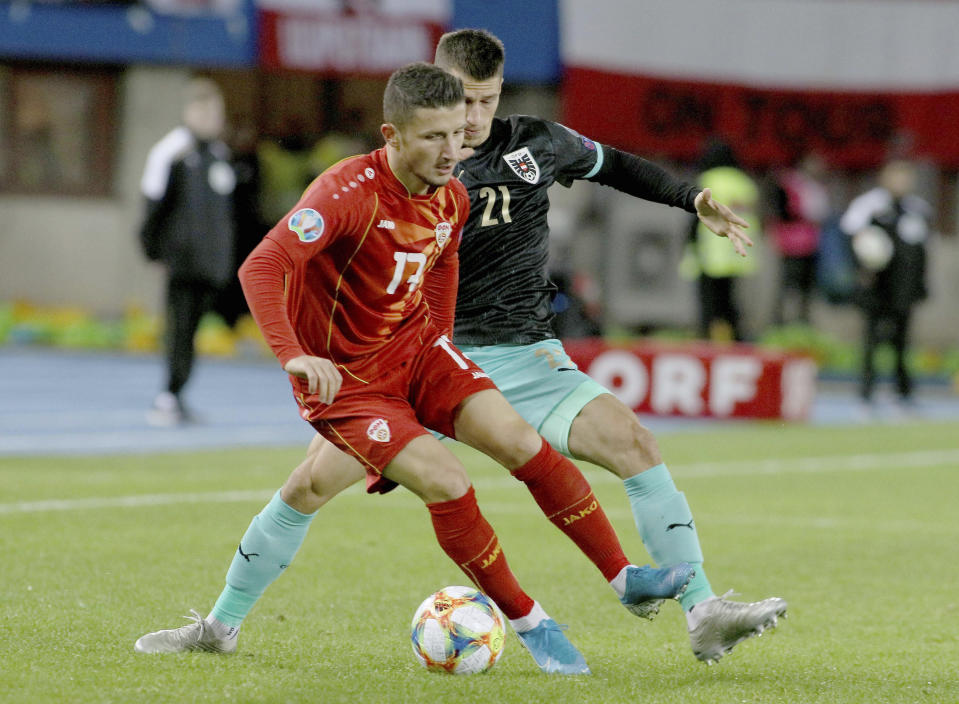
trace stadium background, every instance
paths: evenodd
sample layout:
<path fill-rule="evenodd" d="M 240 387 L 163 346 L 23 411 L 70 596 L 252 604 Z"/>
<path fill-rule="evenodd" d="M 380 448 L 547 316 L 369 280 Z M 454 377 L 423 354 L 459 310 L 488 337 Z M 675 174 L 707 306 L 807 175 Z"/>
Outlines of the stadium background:
<path fill-rule="evenodd" d="M 4 3 L 0 15 L 0 338 L 12 343 L 45 342 L 43 324 L 73 326 L 64 337 L 80 346 L 109 346 L 75 322 L 90 316 L 124 325 L 125 348 L 154 346 L 163 274 L 143 259 L 135 234 L 143 210 L 138 184 L 147 149 L 179 119 L 179 89 L 188 74 L 206 72 L 225 88 L 231 123 L 251 126 L 266 140 L 296 127 L 314 136 L 348 130 L 376 143 L 383 80 L 392 68 L 405 61 L 430 59 L 436 36 L 450 26 L 486 26 L 504 39 L 509 54 L 501 113 L 528 112 L 561 120 L 597 139 L 661 161 L 687 177 L 709 134 L 722 133 L 740 147 L 747 166 L 761 178 L 798 148 L 823 150 L 833 165 L 829 185 L 837 209 L 871 182 L 877 165 L 891 152 L 907 153 L 921 164 L 922 194 L 936 207 L 938 232 L 931 261 L 932 298 L 917 311 L 914 335 L 921 367 L 947 378 L 959 369 L 959 240 L 956 236 L 957 171 L 959 167 L 959 59 L 951 47 L 951 29 L 959 24 L 958 4 L 940 1 L 754 2 L 744 0 L 635 3 L 613 0 L 526 1 L 406 0 L 165 0 Z M 554 246 L 569 270 L 588 273 L 597 283 L 608 330 L 631 332 L 689 327 L 696 311 L 692 288 L 676 274 L 682 243 L 683 213 L 635 201 L 608 189 L 580 185 L 553 191 Z M 803 338 L 803 344 L 838 344 L 850 370 L 860 330 L 856 309 L 816 301 L 812 319 L 825 340 Z M 745 283 L 746 314 L 756 333 L 768 324 L 778 276 L 774 253 L 762 245 L 752 254 L 764 262 L 759 274 Z M 222 352 L 215 335 L 203 339 L 204 352 Z M 15 325 L 32 314 L 42 319 L 40 325 Z"/>
<path fill-rule="evenodd" d="M 828 182 L 837 209 L 870 183 L 881 160 L 898 150 L 920 161 L 923 195 L 936 207 L 938 232 L 931 260 L 932 298 L 917 312 L 914 363 L 936 396 L 932 417 L 948 417 L 959 370 L 959 245 L 955 227 L 959 158 L 959 58 L 951 49 L 950 29 L 959 25 L 959 4 L 948 2 L 769 2 L 688 0 L 673 3 L 423 0 L 352 2 L 333 0 L 150 0 L 146 2 L 22 2 L 3 5 L 0 12 L 0 345 L 6 380 L 2 413 L 6 453 L 165 447 L 172 436 L 150 435 L 140 414 L 160 381 L 156 360 L 117 357 L 119 350 L 156 352 L 163 274 L 144 260 L 135 234 L 143 209 L 138 183 L 148 148 L 179 119 L 179 91 L 187 76 L 203 71 L 225 87 L 230 123 L 251 126 L 266 141 L 296 127 L 315 137 L 331 131 L 351 131 L 376 144 L 384 75 L 404 61 L 429 60 L 436 37 L 448 27 L 483 26 L 503 38 L 507 47 L 506 87 L 500 113 L 526 112 L 560 119 L 597 139 L 654 158 L 689 178 L 703 141 L 716 132 L 734 141 L 750 169 L 761 178 L 798 148 L 823 151 L 833 165 Z M 689 329 L 695 310 L 692 287 L 677 276 L 685 215 L 587 184 L 552 190 L 553 244 L 566 272 L 586 272 L 597 284 L 607 333 Z M 853 417 L 855 408 L 834 402 L 837 387 L 848 399 L 858 363 L 859 321 L 855 308 L 815 301 L 812 330 L 767 334 L 772 341 L 814 352 L 823 370 L 820 389 L 813 422 Z M 238 403 L 218 403 L 214 379 L 228 378 L 231 368 L 202 366 L 187 395 L 206 411 L 208 425 L 181 431 L 182 442 L 203 446 L 229 444 L 229 437 L 269 438 L 277 445 L 306 436 L 280 420 L 288 410 L 281 374 L 271 387 L 278 397 L 250 399 L 246 418 L 236 418 Z M 768 322 L 779 272 L 773 251 L 761 243 L 751 255 L 762 259 L 760 274 L 745 282 L 747 315 L 756 333 Z M 201 354 L 247 360 L 269 358 L 249 321 L 234 337 L 215 324 L 200 329 Z M 74 384 L 69 393 L 19 383 L 25 373 L 56 361 L 93 383 Z M 106 350 L 99 367 L 80 356 L 36 358 L 36 343 Z M 104 394 L 108 371 L 120 364 L 130 380 L 114 393 Z M 37 135 L 47 137 L 47 161 L 36 158 Z M 275 369 L 240 366 L 246 373 L 270 375 Z"/>

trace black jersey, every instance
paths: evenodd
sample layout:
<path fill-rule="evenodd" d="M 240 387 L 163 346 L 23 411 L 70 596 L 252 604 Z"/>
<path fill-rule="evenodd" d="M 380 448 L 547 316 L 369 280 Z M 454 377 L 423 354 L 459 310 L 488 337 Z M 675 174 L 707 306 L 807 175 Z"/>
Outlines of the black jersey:
<path fill-rule="evenodd" d="M 236 174 L 229 160 L 230 154 L 225 144 L 219 141 L 206 142 L 197 139 L 187 127 L 181 125 L 170 132 L 150 150 L 141 183 L 141 189 L 146 198 L 146 216 L 140 228 L 140 238 L 149 259 L 162 261 L 167 265 L 169 276 L 174 279 L 205 281 L 217 287 L 226 285 L 235 275 L 236 266 L 234 261 L 235 229 L 233 198 Z"/>
<path fill-rule="evenodd" d="M 460 246 L 460 278 L 456 309 L 454 341 L 460 344 L 529 344 L 553 337 L 551 299 L 555 288 L 547 278 L 549 188 L 555 181 L 569 187 L 573 180 L 594 176 L 602 163 L 602 147 L 560 124 L 525 115 L 493 120 L 490 136 L 470 158 L 460 163 L 456 174 L 470 192 L 471 210 Z"/>

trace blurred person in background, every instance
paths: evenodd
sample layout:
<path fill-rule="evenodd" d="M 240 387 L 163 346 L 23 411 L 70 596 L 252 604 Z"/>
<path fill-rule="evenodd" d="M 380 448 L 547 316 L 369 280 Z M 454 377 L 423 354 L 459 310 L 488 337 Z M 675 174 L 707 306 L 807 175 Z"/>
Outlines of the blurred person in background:
<path fill-rule="evenodd" d="M 344 129 L 334 128 L 319 135 L 309 127 L 306 120 L 293 116 L 285 120 L 279 136 L 262 140 L 257 148 L 261 169 L 260 200 L 262 213 L 268 223 L 277 222 L 298 201 L 302 193 L 318 175 L 334 164 L 345 158 L 369 151 L 365 140 L 349 130 L 358 128 L 358 119 L 355 114 L 351 113 L 341 118 L 345 125 Z"/>
<path fill-rule="evenodd" d="M 551 299 L 552 325 L 556 337 L 561 340 L 602 336 L 602 293 L 599 284 L 588 269 L 575 265 L 574 242 L 581 233 L 586 218 L 579 218 L 564 208 L 552 206 L 547 219 L 549 229 L 547 278 L 556 287 Z"/>
<path fill-rule="evenodd" d="M 255 126 L 247 120 L 241 118 L 234 121 L 235 126 L 231 132 L 229 143 L 232 154 L 232 165 L 237 179 L 233 194 L 233 213 L 235 221 L 235 237 L 232 273 L 236 273 L 243 262 L 270 228 L 260 211 L 261 169 L 257 152 L 257 132 Z M 215 304 L 215 310 L 230 328 L 235 328 L 240 317 L 250 313 L 237 275 L 233 275 L 226 287 L 220 291 Z"/>
<path fill-rule="evenodd" d="M 691 218 L 688 243 L 679 271 L 685 278 L 697 280 L 699 311 L 698 336 L 703 339 L 725 339 L 730 336 L 738 342 L 745 339 L 739 306 L 736 299 L 736 282 L 740 277 L 753 273 L 757 267 L 755 257 L 740 257 L 703 224 L 699 218 Z M 708 144 L 699 165 L 698 187 L 711 190 L 714 199 L 725 204 L 738 216 L 748 223 L 751 238 L 755 241 L 761 234 L 758 212 L 759 202 L 759 190 L 753 179 L 742 170 L 731 146 L 722 140 L 712 139 Z M 728 328 L 723 330 L 717 323 Z"/>
<path fill-rule="evenodd" d="M 830 213 L 829 196 L 822 182 L 826 164 L 818 154 L 810 153 L 801 157 L 794 166 L 776 175 L 770 206 L 770 219 L 767 227 L 771 241 L 779 256 L 781 265 L 781 280 L 773 317 L 774 324 L 779 325 L 797 321 L 808 325 L 810 320 L 810 305 L 815 283 L 817 258 L 822 225 Z M 792 309 L 792 314 L 787 316 L 787 309 Z"/>
<path fill-rule="evenodd" d="M 913 384 L 906 358 L 909 346 L 909 327 L 913 308 L 927 297 L 926 271 L 927 247 L 931 231 L 932 207 L 916 194 L 917 174 L 914 163 L 896 158 L 884 165 L 879 174 L 877 186 L 854 199 L 840 220 L 840 228 L 852 238 L 852 248 L 859 265 L 857 301 L 863 312 L 863 354 L 860 389 L 866 412 L 871 412 L 875 382 L 874 357 L 878 344 L 889 340 L 895 352 L 897 393 L 904 408 L 912 407 Z"/>
<path fill-rule="evenodd" d="M 558 339 L 572 339 L 594 337 L 602 335 L 600 296 L 597 284 L 588 272 L 562 268 L 555 268 L 550 271 L 549 279 L 557 288 L 552 300 L 553 328 Z"/>
<path fill-rule="evenodd" d="M 311 154 L 315 141 L 314 134 L 303 119 L 293 116 L 284 119 L 279 135 L 262 139 L 257 146 L 257 150 L 261 172 L 261 191 L 260 195 L 263 215 L 267 222 L 274 223 L 284 216 L 298 200 L 302 193 L 317 174 L 311 162 Z"/>
<path fill-rule="evenodd" d="M 237 180 L 229 149 L 220 138 L 225 124 L 224 100 L 219 87 L 209 78 L 194 78 L 184 88 L 182 122 L 158 142 L 149 152 L 140 187 L 146 201 L 145 215 L 139 234 L 147 259 L 163 263 L 167 274 L 165 352 L 167 377 L 165 389 L 158 394 L 148 414 L 148 420 L 152 425 L 168 426 L 180 424 L 190 419 L 182 401 L 181 393 L 191 374 L 195 353 L 194 339 L 201 317 L 214 306 L 218 294 L 236 275 L 234 252 L 236 236 L 233 195 Z"/>

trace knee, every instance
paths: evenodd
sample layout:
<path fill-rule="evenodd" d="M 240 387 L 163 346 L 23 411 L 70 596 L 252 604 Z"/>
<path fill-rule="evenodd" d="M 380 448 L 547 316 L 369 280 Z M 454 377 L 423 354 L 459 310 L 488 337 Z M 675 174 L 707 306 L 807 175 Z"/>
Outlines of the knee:
<path fill-rule="evenodd" d="M 319 496 L 313 489 L 309 468 L 301 464 L 291 473 L 281 490 L 281 499 L 292 508 L 302 513 L 313 513 L 331 498 Z"/>
<path fill-rule="evenodd" d="M 661 463 L 662 459 L 658 443 L 653 433 L 639 422 L 639 420 L 634 418 L 633 421 L 635 426 L 632 434 L 633 452 L 639 456 L 643 471 L 644 470 Z"/>
<path fill-rule="evenodd" d="M 631 415 L 625 422 L 619 423 L 605 440 L 604 445 L 609 448 L 613 458 L 614 470 L 618 475 L 625 478 L 662 462 L 658 443 L 653 433 L 640 422 L 635 416 Z"/>
<path fill-rule="evenodd" d="M 282 500 L 301 513 L 312 513 L 316 511 L 352 484 L 361 479 L 364 474 L 361 468 L 345 462 L 338 456 L 327 458 L 335 461 L 323 461 L 320 456 L 310 454 L 290 475 L 281 490 Z"/>
<path fill-rule="evenodd" d="M 462 497 L 469 491 L 470 482 L 464 468 L 454 466 L 439 466 L 421 481 L 419 488 L 415 491 L 425 503 L 429 504 L 453 501 Z"/>
<path fill-rule="evenodd" d="M 639 421 L 631 410 L 627 409 L 628 413 L 621 413 L 616 419 L 608 419 L 604 422 L 576 425 L 570 439 L 570 447 L 575 456 L 588 460 L 605 468 L 623 479 L 630 477 L 662 462 L 660 450 L 654 434 Z"/>
<path fill-rule="evenodd" d="M 456 428 L 456 438 L 492 458 L 510 470 L 520 467 L 540 451 L 543 440 L 536 430 L 512 409 L 507 406 L 507 412 L 497 416 L 485 415 L 481 422 L 459 422 Z"/>
<path fill-rule="evenodd" d="M 490 434 L 485 452 L 511 471 L 523 466 L 541 450 L 543 445 L 543 439 L 531 425 L 521 419 L 500 425 L 494 433 Z"/>

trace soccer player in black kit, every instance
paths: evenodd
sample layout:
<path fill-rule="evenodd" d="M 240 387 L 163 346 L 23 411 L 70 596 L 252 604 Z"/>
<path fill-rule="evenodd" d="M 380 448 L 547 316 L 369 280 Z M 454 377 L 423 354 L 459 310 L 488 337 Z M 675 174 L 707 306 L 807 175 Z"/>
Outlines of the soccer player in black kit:
<path fill-rule="evenodd" d="M 786 601 L 777 597 L 746 604 L 715 595 L 706 576 L 695 521 L 684 496 L 675 486 L 652 433 L 640 423 L 633 411 L 576 367 L 552 332 L 550 300 L 555 289 L 547 277 L 549 186 L 556 182 L 567 186 L 577 179 L 594 181 L 641 198 L 680 208 L 697 215 L 710 230 L 727 238 L 743 257 L 751 241 L 742 229 L 746 223 L 705 191 L 677 180 L 651 162 L 595 142 L 558 123 L 527 116 L 495 117 L 501 90 L 505 55 L 501 41 L 486 31 L 467 29 L 444 34 L 437 47 L 435 63 L 463 80 L 467 104 L 466 147 L 476 150 L 454 170 L 470 194 L 471 210 L 460 247 L 460 273 L 453 341 L 492 378 L 508 400 L 539 433 L 564 454 L 602 466 L 622 479 L 640 536 L 653 559 L 662 567 L 691 562 L 697 571 L 679 600 L 685 612 L 693 653 L 701 662 L 714 663 L 743 640 L 773 626 L 786 610 Z M 360 464 L 317 436 L 302 464 L 293 471 L 283 488 L 283 501 L 304 514 L 314 513 L 331 498 L 365 476 Z"/>
<path fill-rule="evenodd" d="M 553 288 L 547 277 L 549 186 L 556 182 L 568 187 L 576 179 L 593 181 L 635 196 L 694 212 L 712 232 L 727 237 L 742 256 L 751 242 L 742 229 L 747 223 L 696 187 L 676 180 L 652 162 L 595 142 L 555 122 L 527 116 L 494 117 L 501 90 L 504 59 L 503 43 L 483 30 L 460 30 L 441 37 L 434 62 L 463 80 L 467 98 L 466 146 L 476 150 L 455 171 L 470 193 L 471 210 L 460 252 L 460 277 L 453 341 L 487 372 L 517 411 L 561 452 L 602 466 L 622 479 L 640 536 L 653 559 L 662 567 L 687 561 L 696 567 L 696 574 L 679 600 L 686 613 L 692 648 L 698 659 L 713 663 L 744 639 L 776 624 L 787 603 L 776 597 L 753 603 L 736 602 L 714 595 L 706 574 L 694 519 L 683 494 L 676 489 L 653 434 L 640 423 L 634 412 L 598 383 L 576 369 L 550 327 Z"/>

